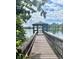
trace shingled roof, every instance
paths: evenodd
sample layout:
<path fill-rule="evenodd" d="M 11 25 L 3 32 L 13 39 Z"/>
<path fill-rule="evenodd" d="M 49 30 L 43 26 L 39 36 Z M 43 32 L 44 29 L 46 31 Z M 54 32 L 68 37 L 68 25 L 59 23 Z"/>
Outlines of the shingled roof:
<path fill-rule="evenodd" d="M 36 23 L 31 24 L 33 25 L 37 25 L 40 24 L 38 25 L 42 24 L 40 25 L 44 24 L 48 24 L 41 21 L 40 21 Z"/>

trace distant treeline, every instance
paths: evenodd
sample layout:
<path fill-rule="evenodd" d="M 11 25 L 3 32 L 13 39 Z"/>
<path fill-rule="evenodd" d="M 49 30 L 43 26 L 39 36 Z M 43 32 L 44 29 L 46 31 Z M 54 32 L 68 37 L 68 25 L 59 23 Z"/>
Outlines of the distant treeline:
<path fill-rule="evenodd" d="M 58 24 L 54 23 L 50 25 L 49 26 L 49 31 L 63 31 L 63 24 Z M 33 29 L 33 27 L 22 27 L 25 29 Z"/>
<path fill-rule="evenodd" d="M 49 26 L 49 31 L 52 31 L 54 33 L 60 31 L 63 33 L 63 24 L 58 24 L 54 23 L 50 25 Z"/>

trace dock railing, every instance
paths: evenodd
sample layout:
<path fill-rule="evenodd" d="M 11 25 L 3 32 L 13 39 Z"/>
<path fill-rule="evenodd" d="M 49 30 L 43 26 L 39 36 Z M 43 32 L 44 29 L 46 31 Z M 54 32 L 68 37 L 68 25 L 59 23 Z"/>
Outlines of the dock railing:
<path fill-rule="evenodd" d="M 38 32 L 34 33 L 32 37 L 30 37 L 32 38 L 22 44 L 19 48 L 20 50 L 21 48 L 22 53 L 26 56 L 24 57 L 29 57 L 29 55 L 30 53 L 35 40 L 36 39 L 34 39 L 37 33 Z"/>
<path fill-rule="evenodd" d="M 49 44 L 52 48 L 58 57 L 58 59 L 63 59 L 63 39 L 56 36 L 52 34 L 50 34 L 50 33 L 45 31 L 44 34 L 47 38 L 47 40 Z"/>

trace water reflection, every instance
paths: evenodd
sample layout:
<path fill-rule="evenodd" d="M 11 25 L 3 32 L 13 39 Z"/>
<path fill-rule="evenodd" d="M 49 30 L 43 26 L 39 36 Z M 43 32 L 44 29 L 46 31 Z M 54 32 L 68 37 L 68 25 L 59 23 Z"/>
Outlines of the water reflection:
<path fill-rule="evenodd" d="M 54 32 L 48 31 L 52 34 L 54 34 L 58 37 L 64 38 L 63 37 L 63 32 L 61 31 Z"/>
<path fill-rule="evenodd" d="M 33 29 L 25 29 L 25 33 L 26 32 L 25 36 L 30 38 L 33 34 Z M 56 36 L 63 37 L 63 32 L 61 31 L 48 31 L 50 32 L 56 35 Z"/>
<path fill-rule="evenodd" d="M 26 32 L 25 36 L 30 38 L 33 34 L 33 29 L 25 29 L 25 33 Z"/>

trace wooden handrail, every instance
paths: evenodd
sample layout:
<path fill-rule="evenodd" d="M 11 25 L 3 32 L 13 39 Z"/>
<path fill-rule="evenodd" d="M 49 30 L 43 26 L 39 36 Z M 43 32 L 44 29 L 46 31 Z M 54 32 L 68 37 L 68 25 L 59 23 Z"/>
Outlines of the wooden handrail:
<path fill-rule="evenodd" d="M 30 53 L 34 42 L 36 40 L 34 39 L 37 33 L 38 32 L 34 33 L 30 40 L 27 42 L 25 42 L 22 44 L 23 45 L 18 48 L 21 49 L 22 53 L 26 55 L 24 56 L 29 56 Z"/>
<path fill-rule="evenodd" d="M 63 39 L 55 36 L 56 35 L 53 35 L 45 31 L 44 33 L 47 38 L 47 40 L 50 45 L 58 57 L 59 59 L 63 59 Z"/>

